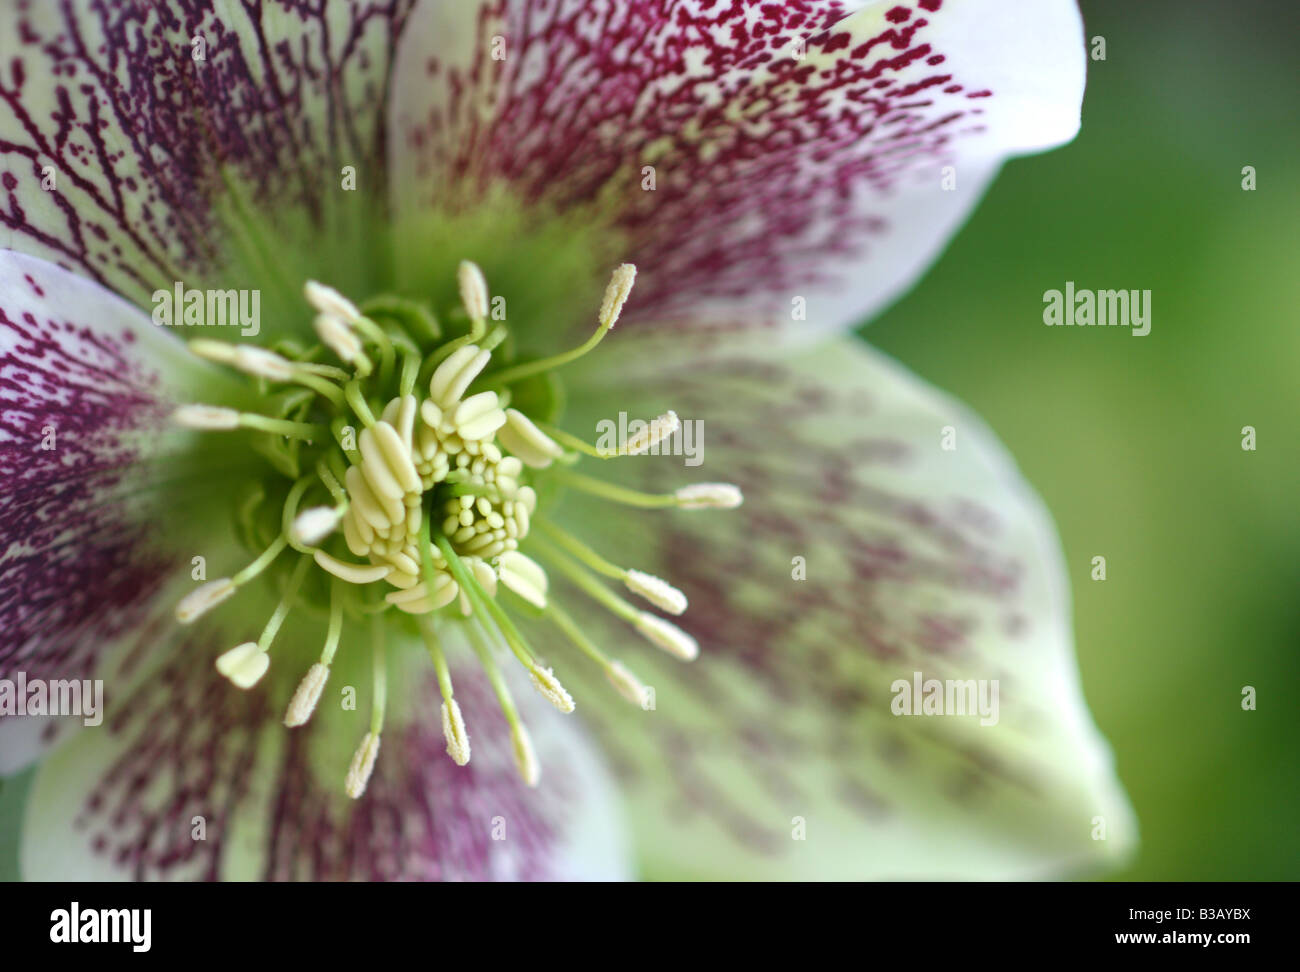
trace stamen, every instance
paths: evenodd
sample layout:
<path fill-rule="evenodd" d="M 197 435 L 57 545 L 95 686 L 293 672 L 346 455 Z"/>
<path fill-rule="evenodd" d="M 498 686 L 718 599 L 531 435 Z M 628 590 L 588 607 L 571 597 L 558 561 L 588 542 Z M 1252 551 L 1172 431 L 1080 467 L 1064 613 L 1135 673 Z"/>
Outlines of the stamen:
<path fill-rule="evenodd" d="M 553 674 L 550 668 L 534 667 L 530 672 L 530 677 L 536 689 L 562 713 L 570 713 L 574 711 L 575 704 L 571 696 L 559 681 Z"/>
<path fill-rule="evenodd" d="M 458 703 L 454 700 L 451 676 L 431 619 L 427 614 L 420 618 L 419 627 L 435 669 L 442 698 L 441 717 L 448 753 L 457 765 L 464 766 L 470 761 L 471 754 L 469 738 Z"/>
<path fill-rule="evenodd" d="M 491 355 L 474 344 L 467 344 L 454 352 L 436 368 L 430 380 L 430 400 L 442 411 L 450 410 L 459 400 L 472 381 L 479 375 L 489 362 Z"/>
<path fill-rule="evenodd" d="M 595 348 L 614 325 L 631 290 L 636 271 L 633 264 L 622 264 L 615 270 L 607 287 L 599 316 L 599 326 L 590 338 L 577 348 L 549 357 L 508 368 L 491 376 L 493 387 L 501 387 L 533 375 L 546 372 L 562 366 L 583 356 Z"/>
<path fill-rule="evenodd" d="M 290 702 L 284 720 L 284 725 L 291 728 L 304 725 L 312 715 L 330 675 L 330 669 L 325 665 L 318 662 L 312 665 L 301 681 Z"/>
<path fill-rule="evenodd" d="M 304 555 L 296 564 L 285 587 L 282 597 L 257 642 L 259 649 L 264 652 L 268 650 L 283 622 L 289 613 L 310 561 Z"/>
<path fill-rule="evenodd" d="M 602 302 L 598 319 L 601 327 L 606 330 L 612 329 L 620 316 L 621 311 L 629 296 L 636 277 L 636 266 L 625 262 L 615 269 L 607 286 Z"/>
<path fill-rule="evenodd" d="M 537 787 L 540 777 L 540 770 L 531 739 L 526 729 L 521 722 L 511 724 L 512 745 L 517 767 L 521 777 L 528 786 Z"/>
<path fill-rule="evenodd" d="M 527 785 L 536 786 L 540 776 L 540 771 L 530 739 L 521 721 L 513 698 L 489 649 L 474 624 L 470 623 L 466 627 L 467 635 L 485 673 L 497 697 L 500 708 L 511 730 L 512 745 L 518 770 Z"/>
<path fill-rule="evenodd" d="M 386 650 L 381 619 L 376 615 L 372 620 L 373 700 L 370 732 L 365 736 L 352 761 L 345 780 L 345 789 L 349 797 L 357 799 L 364 793 L 372 773 L 380 747 L 381 733 L 385 714 L 387 694 Z"/>
<path fill-rule="evenodd" d="M 345 779 L 345 791 L 350 798 L 357 799 L 363 795 L 368 785 L 379 752 L 381 741 L 379 734 L 371 732 L 366 734 L 353 757 Z"/>
<path fill-rule="evenodd" d="M 597 572 L 622 582 L 629 591 L 641 597 L 670 614 L 681 615 L 689 604 L 683 593 L 665 581 L 653 575 L 637 570 L 623 568 L 607 560 L 576 537 L 546 519 L 536 521 L 543 532 L 584 564 Z"/>
<path fill-rule="evenodd" d="M 363 585 L 384 579 L 394 569 L 387 565 L 363 565 L 344 562 L 317 548 L 312 555 L 318 565 L 336 577 L 353 584 Z"/>
<path fill-rule="evenodd" d="M 527 465 L 534 468 L 546 468 L 564 453 L 563 448 L 559 445 L 526 416 L 511 407 L 505 410 L 506 422 L 497 432 L 497 441 L 507 450 Z"/>
<path fill-rule="evenodd" d="M 322 314 L 330 315 L 346 325 L 352 323 L 362 316 L 354 304 L 335 289 L 313 280 L 308 280 L 304 286 L 304 297 L 313 308 Z"/>
<path fill-rule="evenodd" d="M 644 701 L 648 694 L 644 686 L 621 663 L 611 660 L 597 648 L 566 612 L 553 602 L 548 608 L 547 615 L 578 648 L 601 667 L 610 681 L 623 697 L 636 704 L 644 706 Z"/>
<path fill-rule="evenodd" d="M 659 617 L 648 612 L 640 612 L 634 623 L 637 631 L 658 647 L 682 661 L 693 661 L 698 657 L 699 649 L 697 641 L 681 629 Z"/>
<path fill-rule="evenodd" d="M 293 438 L 315 441 L 320 438 L 325 428 L 313 424 L 277 419 L 251 413 L 244 413 L 223 407 L 200 404 L 189 404 L 178 407 L 173 413 L 172 420 L 183 427 L 207 431 L 248 428 Z"/>
<path fill-rule="evenodd" d="M 548 579 L 542 568 L 526 556 L 516 551 L 510 551 L 500 556 L 497 562 L 500 580 L 509 589 L 539 609 L 545 609 L 547 601 Z"/>
<path fill-rule="evenodd" d="M 327 313 L 321 313 L 316 316 L 313 323 L 315 332 L 325 346 L 329 347 L 343 363 L 353 365 L 358 375 L 367 376 L 372 372 L 373 366 L 364 352 L 360 339 L 348 325 L 338 317 Z"/>
<path fill-rule="evenodd" d="M 477 324 L 486 320 L 489 308 L 489 298 L 486 281 L 480 268 L 472 261 L 461 261 L 458 267 L 458 282 L 461 299 L 471 322 Z"/>
<path fill-rule="evenodd" d="M 205 613 L 226 600 L 238 590 L 237 586 L 230 578 L 221 578 L 206 583 L 183 597 L 175 609 L 175 616 L 180 623 L 189 624 Z"/>
<path fill-rule="evenodd" d="M 723 483 L 701 483 L 678 488 L 674 494 L 681 509 L 730 509 L 738 507 L 743 503 L 743 495 L 740 489 L 733 484 Z"/>
<path fill-rule="evenodd" d="M 661 508 L 676 507 L 687 510 L 708 509 L 729 509 L 738 507 L 743 501 L 743 495 L 740 489 L 733 484 L 721 483 L 694 484 L 680 488 L 669 494 L 651 494 L 616 485 L 567 469 L 555 469 L 552 475 L 579 490 L 604 499 L 639 508 Z"/>
<path fill-rule="evenodd" d="M 346 507 L 313 507 L 300 513 L 294 520 L 289 531 L 290 542 L 303 546 L 312 548 L 335 531 L 346 511 Z"/>
<path fill-rule="evenodd" d="M 623 445 L 621 452 L 628 455 L 641 455 L 658 446 L 660 442 L 670 437 L 680 428 L 680 421 L 676 413 L 671 410 L 652 420 L 645 429 L 639 431 Z"/>
<path fill-rule="evenodd" d="M 218 657 L 215 663 L 218 672 L 238 687 L 247 690 L 259 681 L 268 669 L 270 660 L 268 655 L 256 642 L 246 642 L 227 651 Z"/>

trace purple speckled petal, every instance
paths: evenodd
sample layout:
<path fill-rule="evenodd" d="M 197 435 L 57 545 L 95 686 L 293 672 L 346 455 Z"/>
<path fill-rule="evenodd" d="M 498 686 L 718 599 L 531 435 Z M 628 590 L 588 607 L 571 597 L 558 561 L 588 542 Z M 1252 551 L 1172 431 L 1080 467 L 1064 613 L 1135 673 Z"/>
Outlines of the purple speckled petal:
<path fill-rule="evenodd" d="M 147 316 L 98 285 L 42 260 L 0 249 L 0 679 L 22 671 L 30 678 L 89 677 L 121 636 L 145 623 L 158 590 L 171 578 L 188 573 L 188 556 L 161 542 L 160 513 L 173 503 L 161 475 L 169 468 L 170 451 L 184 443 L 167 428 L 166 418 L 179 385 L 207 373 L 173 336 L 153 326 Z M 35 754 L 29 742 L 44 734 L 9 728 L 0 716 L 1 770 L 11 770 Z"/>
<path fill-rule="evenodd" d="M 482 193 L 506 189 L 523 203 L 604 221 L 609 230 L 608 259 L 633 261 L 640 269 L 636 295 L 619 325 L 719 332 L 762 330 L 802 339 L 851 326 L 911 285 L 954 232 L 1006 158 L 1060 144 L 1077 132 L 1084 79 L 1082 28 L 1075 0 L 891 0 L 868 3 L 816 0 L 712 2 L 708 0 L 485 0 L 439 6 L 412 19 L 396 60 L 390 128 L 393 198 L 404 208 L 470 209 Z M 806 316 L 791 315 L 794 297 L 806 299 Z"/>
<path fill-rule="evenodd" d="M 595 473 L 659 491 L 694 481 L 734 481 L 745 489 L 742 508 L 715 512 L 612 512 L 599 500 L 565 499 L 568 525 L 604 553 L 678 583 L 691 602 L 679 622 L 700 641 L 701 658 L 686 666 L 658 654 L 582 597 L 559 590 L 610 653 L 621 658 L 657 690 L 655 711 L 639 712 L 596 683 L 572 690 L 628 785 L 628 803 L 649 861 L 707 876 L 842 878 L 1039 876 L 1119 858 L 1134 840 L 1131 812 L 1081 694 L 1073 653 L 1067 584 L 1055 531 L 1039 500 L 980 420 L 857 341 L 842 340 L 778 364 L 716 357 L 574 401 L 579 410 L 565 426 L 595 439 L 597 420 L 676 409 L 702 448 L 703 465 L 685 466 L 685 455 L 639 458 L 604 464 Z M 918 671 L 927 679 L 998 682 L 998 722 L 982 726 L 980 716 L 894 715 L 895 680 L 911 682 Z M 576 662 L 558 669 L 568 680 L 589 669 Z M 1098 816 L 1109 825 L 1106 840 L 1095 840 Z"/>
<path fill-rule="evenodd" d="M 21 874 L 28 879 L 492 880 L 497 879 L 616 879 L 628 876 L 628 852 L 606 773 L 575 719 L 557 713 L 525 688 L 516 692 L 544 769 L 538 789 L 528 789 L 516 775 L 507 728 L 485 679 L 473 664 L 454 668 L 456 693 L 469 727 L 473 759 L 463 768 L 448 758 L 439 722 L 437 682 L 420 645 L 391 642 L 390 662 L 399 668 L 375 772 L 363 797 L 353 802 L 341 790 L 351 752 L 369 726 L 368 710 L 342 711 L 337 700 L 346 676 L 335 674 L 309 726 L 289 731 L 281 724 L 289 682 L 274 678 L 250 692 L 239 692 L 212 671 L 209 659 L 228 644 L 197 636 L 186 641 L 179 656 L 128 697 L 119 698 L 102 728 L 86 730 L 43 763 L 33 788 L 22 836 Z M 273 668 L 284 665 L 284 644 L 274 650 Z M 344 653 L 357 648 L 345 638 Z"/>
<path fill-rule="evenodd" d="M 257 206 L 299 204 L 313 210 L 323 193 L 336 191 L 340 164 L 355 165 L 368 185 L 383 166 L 382 120 L 391 53 L 411 0 L 308 4 L 279 0 L 256 3 L 155 3 L 150 0 L 19 2 L 0 5 L 0 244 L 62 263 L 137 300 L 205 266 L 214 255 L 212 200 L 231 177 L 250 186 Z"/>

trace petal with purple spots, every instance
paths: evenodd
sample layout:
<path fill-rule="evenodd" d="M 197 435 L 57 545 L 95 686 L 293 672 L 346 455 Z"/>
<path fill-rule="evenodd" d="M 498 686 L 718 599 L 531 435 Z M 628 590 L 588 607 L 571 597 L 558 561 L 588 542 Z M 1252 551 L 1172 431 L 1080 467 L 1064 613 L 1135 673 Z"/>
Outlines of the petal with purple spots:
<path fill-rule="evenodd" d="M 372 185 L 383 164 L 382 123 L 391 52 L 410 7 L 410 0 L 308 5 L 279 0 L 255 4 L 200 2 L 180 6 L 139 1 L 106 4 L 70 0 L 58 3 L 8 3 L 0 7 L 0 244 L 65 264 L 140 302 L 158 286 L 192 278 L 219 254 L 212 200 L 234 180 L 249 187 L 256 206 L 296 204 L 315 211 L 338 184 L 340 165 L 351 164 L 361 173 L 360 186 Z"/>
<path fill-rule="evenodd" d="M 189 575 L 191 554 L 215 555 L 222 546 L 215 538 L 200 543 L 201 523 L 184 514 L 226 483 L 219 468 L 205 471 L 205 486 L 183 477 L 194 437 L 171 429 L 166 419 L 180 388 L 220 387 L 225 378 L 189 355 L 180 341 L 153 325 L 147 316 L 100 286 L 47 262 L 11 251 L 0 251 L 0 677 L 88 678 L 119 639 L 147 622 L 156 596 L 167 583 Z M 11 771 L 33 754 L 31 733 L 6 725 L 3 770 Z"/>
<path fill-rule="evenodd" d="M 566 524 L 600 551 L 678 584 L 691 604 L 676 622 L 699 639 L 700 658 L 687 666 L 661 655 L 569 589 L 552 591 L 656 692 L 652 712 L 629 707 L 597 680 L 573 690 L 627 785 L 630 810 L 651 867 L 711 877 L 820 878 L 1034 878 L 1107 864 L 1132 847 L 1136 828 L 1108 749 L 1087 712 L 1074 659 L 1066 578 L 1051 520 L 1002 448 L 977 418 L 857 341 L 841 340 L 781 363 L 718 357 L 574 402 L 581 410 L 565 426 L 594 436 L 596 421 L 674 408 L 703 445 L 701 466 L 673 456 L 620 460 L 596 472 L 659 492 L 693 481 L 734 481 L 744 488 L 745 504 L 733 511 L 627 513 L 581 497 L 565 498 Z M 958 686 L 952 704 L 971 712 L 984 701 L 989 719 L 963 714 L 896 715 L 893 706 L 915 674 Z M 987 694 L 969 702 L 968 680 Z"/>
<path fill-rule="evenodd" d="M 527 788 L 516 773 L 505 723 L 477 666 L 453 666 L 456 691 L 472 739 L 472 760 L 463 768 L 447 757 L 439 716 L 437 684 L 420 645 L 395 640 L 390 645 L 390 685 L 394 690 L 374 772 L 364 796 L 354 802 L 342 793 L 350 754 L 368 728 L 368 713 L 341 709 L 339 691 L 354 675 L 336 671 L 310 724 L 289 731 L 281 722 L 293 681 L 279 676 L 245 693 L 215 675 L 209 662 L 229 642 L 199 632 L 180 646 L 180 653 L 134 692 L 116 699 L 102 728 L 83 732 L 41 764 L 28 807 L 22 841 L 21 871 L 26 879 L 496 880 L 627 878 L 630 859 L 612 789 L 602 764 L 577 724 L 520 689 L 517 696 L 544 769 L 539 788 Z M 319 631 L 292 623 L 272 652 L 274 674 L 297 648 L 308 646 Z"/>
<path fill-rule="evenodd" d="M 835 2 L 737 3 L 507 0 L 414 20 L 397 58 L 390 130 L 393 198 L 408 210 L 469 208 L 483 195 L 505 188 L 522 206 L 604 222 L 612 256 L 639 265 L 638 292 L 619 325 L 727 333 L 759 330 L 801 339 L 853 326 L 913 283 L 966 216 L 1006 157 L 1058 145 L 1077 132 L 1084 77 L 1082 27 L 1074 0 L 920 0 L 872 3 L 854 12 Z"/>

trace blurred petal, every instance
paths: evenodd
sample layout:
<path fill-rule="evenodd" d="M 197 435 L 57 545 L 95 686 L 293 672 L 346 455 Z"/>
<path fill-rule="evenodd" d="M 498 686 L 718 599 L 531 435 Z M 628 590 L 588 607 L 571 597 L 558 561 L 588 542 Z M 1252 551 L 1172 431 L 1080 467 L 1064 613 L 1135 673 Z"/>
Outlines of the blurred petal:
<path fill-rule="evenodd" d="M 185 520 L 185 511 L 226 484 L 220 466 L 205 473 L 202 485 L 184 477 L 175 456 L 183 454 L 192 437 L 170 429 L 166 419 L 179 388 L 219 387 L 220 376 L 188 354 L 179 340 L 153 326 L 147 316 L 99 286 L 54 265 L 11 251 L 0 250 L 0 679 L 24 672 L 30 678 L 90 677 L 121 636 L 146 624 L 156 595 L 169 579 L 188 577 L 190 556 L 215 553 L 212 543 L 196 544 L 198 522 Z M 34 756 L 48 727 L 0 716 L 0 772 L 10 772 Z M 164 529 L 168 512 L 178 521 Z"/>
<path fill-rule="evenodd" d="M 1084 79 L 1083 29 L 1074 0 L 920 0 L 847 5 L 826 0 L 801 3 L 577 0 L 553 3 L 506 0 L 438 6 L 413 20 L 396 62 L 391 128 L 394 204 L 407 212 L 435 206 L 461 211 L 501 188 L 548 218 L 574 213 L 607 226 L 605 259 L 634 261 L 640 269 L 636 293 L 620 325 L 728 332 L 760 329 L 802 339 L 854 325 L 906 289 L 935 257 L 1007 157 L 1059 145 L 1077 132 Z"/>
<path fill-rule="evenodd" d="M 367 680 L 359 683 L 339 664 L 311 723 L 290 731 L 281 722 L 293 680 L 268 678 L 268 684 L 243 693 L 215 674 L 210 660 L 229 644 L 197 635 L 179 646 L 179 656 L 129 696 L 118 696 L 103 727 L 81 733 L 40 766 L 28 806 L 22 840 L 21 870 L 26 879 L 416 880 L 605 879 L 626 877 L 629 857 L 604 769 L 574 722 L 519 693 L 544 771 L 541 786 L 530 790 L 517 777 L 506 727 L 485 680 L 472 665 L 455 672 L 456 692 L 472 736 L 472 761 L 460 768 L 445 753 L 435 679 L 421 648 L 408 642 L 390 642 L 390 661 L 399 667 L 375 771 L 363 796 L 354 802 L 344 795 L 343 782 L 352 752 L 368 729 Z M 317 629 L 289 628 L 272 649 L 272 673 L 285 675 L 296 650 L 316 646 Z M 361 688 L 359 710 L 342 710 L 339 689 L 350 683 Z"/>
<path fill-rule="evenodd" d="M 109 4 L 70 0 L 58 3 L 7 3 L 0 7 L 0 243 L 73 268 L 136 300 L 205 266 L 215 255 L 213 199 L 233 181 L 248 186 L 256 204 L 320 206 L 323 196 L 335 193 L 340 164 L 356 165 L 364 187 L 382 167 L 381 123 L 390 53 L 410 0 L 355 4 L 305 5 L 284 0 L 255 4 L 199 2 L 181 9 L 140 0 Z"/>
<path fill-rule="evenodd" d="M 656 692 L 653 712 L 630 707 L 596 679 L 574 695 L 629 784 L 628 802 L 651 874 L 770 878 L 1027 878 L 1104 865 L 1122 857 L 1136 839 L 1132 813 L 1081 694 L 1072 643 L 1067 583 L 1052 523 L 1001 447 L 976 417 L 856 341 L 842 340 L 779 364 L 717 358 L 584 400 L 568 427 L 583 432 L 598 420 L 674 407 L 703 446 L 703 466 L 683 466 L 685 457 L 638 458 L 603 464 L 597 472 L 660 491 L 692 481 L 733 480 L 745 489 L 744 506 L 725 512 L 632 513 L 566 497 L 565 522 L 599 550 L 679 585 L 691 606 L 677 622 L 700 639 L 700 659 L 687 666 L 665 658 L 568 589 L 552 593 Z M 998 681 L 998 720 L 983 726 L 978 716 L 894 715 L 895 680 L 912 681 L 917 671 L 926 679 Z M 556 670 L 571 682 L 587 668 L 575 661 Z M 943 449 L 946 426 L 955 434 L 955 450 Z M 1106 840 L 1094 839 L 1099 817 L 1105 820 Z"/>

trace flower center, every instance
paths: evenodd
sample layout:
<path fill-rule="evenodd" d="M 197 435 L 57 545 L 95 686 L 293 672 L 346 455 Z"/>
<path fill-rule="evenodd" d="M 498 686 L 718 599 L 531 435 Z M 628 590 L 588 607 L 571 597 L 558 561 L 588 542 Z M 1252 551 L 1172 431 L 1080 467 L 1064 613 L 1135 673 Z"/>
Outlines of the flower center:
<path fill-rule="evenodd" d="M 553 598 L 541 559 L 659 648 L 689 662 L 699 651 L 693 638 L 664 618 L 624 600 L 599 578 L 608 577 L 667 614 L 681 615 L 687 598 L 664 580 L 606 559 L 547 517 L 531 480 L 539 475 L 598 498 L 639 507 L 728 508 L 741 503 L 740 491 L 728 484 L 694 484 L 665 495 L 640 493 L 578 473 L 571 468 L 585 455 L 604 459 L 647 452 L 677 432 L 678 418 L 669 410 L 612 450 L 600 449 L 549 424 L 555 370 L 593 350 L 614 326 L 633 286 L 635 267 L 620 265 L 609 282 L 593 336 L 573 350 L 540 360 L 509 361 L 506 327 L 490 324 L 488 287 L 478 266 L 463 261 L 457 274 L 463 309 L 448 316 L 449 337 L 430 308 L 406 299 L 381 296 L 358 307 L 337 291 L 310 280 L 303 289 L 320 343 L 310 348 L 286 341 L 272 349 L 204 340 L 190 342 L 194 353 L 247 374 L 262 407 L 256 412 L 203 404 L 182 405 L 175 421 L 200 430 L 245 430 L 269 467 L 238 508 L 242 537 L 258 556 L 232 576 L 208 582 L 187 595 L 175 609 L 179 622 L 191 623 L 253 581 L 269 584 L 279 603 L 258 637 L 221 654 L 215 667 L 240 689 L 253 687 L 269 669 L 275 636 L 295 608 L 320 607 L 330 618 L 323 651 L 299 683 L 284 719 L 288 727 L 302 726 L 312 717 L 341 644 L 345 620 L 368 625 L 375 686 L 371 724 L 348 769 L 344 788 L 354 799 L 364 792 L 378 755 L 387 694 L 384 619 L 394 611 L 412 616 L 433 661 L 442 697 L 441 715 L 449 755 L 461 766 L 470 760 L 469 736 L 454 691 L 439 634 L 447 624 L 460 626 L 485 669 L 510 728 L 519 773 L 532 786 L 540 776 L 533 748 L 491 650 L 503 643 L 545 698 L 565 713 L 575 704 L 553 671 L 540 663 L 499 596 L 504 590 L 519 599 L 511 608 L 545 616 L 631 703 L 644 705 L 648 691 L 626 666 L 606 656 Z M 344 367 L 320 362 L 328 350 Z"/>

